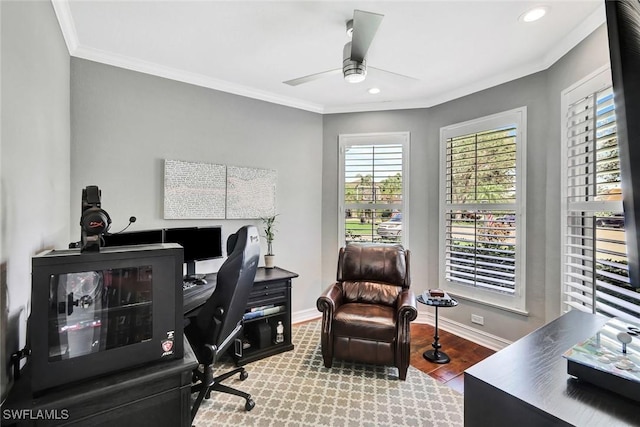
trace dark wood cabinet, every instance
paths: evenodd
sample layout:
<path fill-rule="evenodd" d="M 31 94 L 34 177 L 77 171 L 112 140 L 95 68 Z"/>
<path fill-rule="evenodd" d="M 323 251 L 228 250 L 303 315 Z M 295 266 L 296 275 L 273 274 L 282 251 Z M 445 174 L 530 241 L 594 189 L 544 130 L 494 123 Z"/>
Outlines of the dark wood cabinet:
<path fill-rule="evenodd" d="M 241 356 L 233 356 L 238 366 L 276 354 L 294 349 L 291 339 L 291 293 L 292 279 L 299 276 L 298 274 L 276 267 L 271 269 L 259 268 L 256 274 L 253 289 L 247 302 L 244 325 Z M 278 322 L 281 322 L 283 327 L 283 342 L 277 342 L 276 338 Z"/>
<path fill-rule="evenodd" d="M 63 386 L 51 390 L 37 397 L 33 397 L 30 385 L 30 370 L 28 366 L 24 370 L 22 377 L 16 382 L 7 399 L 2 406 L 2 426 L 109 426 L 128 427 L 148 425 L 161 426 L 190 426 L 190 392 L 192 371 L 198 364 L 191 347 L 185 338 L 183 359 L 153 363 L 75 384 Z"/>

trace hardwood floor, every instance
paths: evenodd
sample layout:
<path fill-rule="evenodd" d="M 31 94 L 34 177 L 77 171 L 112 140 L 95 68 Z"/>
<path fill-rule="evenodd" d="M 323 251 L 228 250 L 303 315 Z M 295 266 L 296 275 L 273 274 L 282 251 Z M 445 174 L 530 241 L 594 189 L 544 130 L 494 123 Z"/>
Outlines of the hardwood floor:
<path fill-rule="evenodd" d="M 430 325 L 411 322 L 411 350 L 410 365 L 426 373 L 436 380 L 449 386 L 464 395 L 464 370 L 495 353 L 494 351 L 440 329 L 439 332 L 441 348 L 452 360 L 446 364 L 437 364 L 427 360 L 422 355 L 427 350 L 431 350 L 434 334 L 434 328 Z"/>

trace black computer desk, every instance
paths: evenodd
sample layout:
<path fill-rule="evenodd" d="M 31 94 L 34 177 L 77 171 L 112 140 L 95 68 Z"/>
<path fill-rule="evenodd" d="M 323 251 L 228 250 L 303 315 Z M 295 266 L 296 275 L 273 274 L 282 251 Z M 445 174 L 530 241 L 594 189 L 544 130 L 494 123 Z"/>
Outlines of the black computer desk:
<path fill-rule="evenodd" d="M 183 312 L 185 316 L 192 316 L 196 314 L 198 309 L 206 302 L 216 288 L 217 278 L 217 273 L 205 274 L 206 285 L 197 285 L 185 290 L 183 296 Z M 256 287 L 263 288 L 266 294 L 261 296 L 269 296 L 269 283 L 276 282 L 289 281 L 293 278 L 298 277 L 298 274 L 276 267 L 268 269 L 260 266 L 257 270 L 254 282 L 254 291 Z M 250 300 L 257 295 L 252 293 Z M 290 304 L 290 297 L 287 303 Z"/>
<path fill-rule="evenodd" d="M 268 269 L 260 266 L 256 273 L 253 288 L 249 296 L 245 312 L 252 313 L 251 318 L 244 319 L 244 339 L 250 347 L 243 349 L 243 355 L 235 358 L 236 364 L 241 365 L 269 356 L 294 349 L 291 339 L 291 293 L 292 279 L 299 276 L 297 274 L 277 267 Z M 185 318 L 195 316 L 212 294 L 216 287 L 216 273 L 205 275 L 206 285 L 197 285 L 185 290 L 183 297 L 183 310 Z M 278 322 L 282 322 L 284 329 L 284 341 L 275 343 L 273 339 L 260 339 L 258 330 L 270 332 L 274 339 Z"/>
<path fill-rule="evenodd" d="M 195 285 L 183 291 L 183 312 L 186 318 L 197 314 L 199 309 L 208 299 L 216 288 L 216 273 L 206 275 L 207 285 Z"/>

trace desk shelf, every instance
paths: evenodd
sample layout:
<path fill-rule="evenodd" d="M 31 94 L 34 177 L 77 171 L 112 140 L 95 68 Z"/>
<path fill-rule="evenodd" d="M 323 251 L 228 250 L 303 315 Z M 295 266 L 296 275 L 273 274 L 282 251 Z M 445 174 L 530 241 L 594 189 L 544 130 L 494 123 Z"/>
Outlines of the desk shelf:
<path fill-rule="evenodd" d="M 273 355 L 292 350 L 294 346 L 291 341 L 291 280 L 299 275 L 277 267 L 271 269 L 259 268 L 256 274 L 253 288 L 248 300 L 245 312 L 249 313 L 258 308 L 271 306 L 276 307 L 282 307 L 281 311 L 249 319 L 244 321 L 243 341 L 248 341 L 251 347 L 243 349 L 242 356 L 234 356 L 235 363 L 239 366 Z M 280 320 L 284 327 L 284 342 L 275 344 L 276 326 Z M 261 337 L 260 334 L 269 334 L 268 338 Z"/>
<path fill-rule="evenodd" d="M 291 341 L 291 293 L 292 279 L 298 277 L 298 274 L 276 267 L 268 269 L 263 267 L 258 267 L 253 286 L 244 313 L 250 312 L 254 309 L 271 305 L 275 307 L 282 306 L 284 311 L 250 319 L 244 320 L 244 338 L 251 343 L 251 348 L 245 349 L 242 356 L 233 355 L 235 363 L 239 366 L 273 355 L 292 350 L 294 347 Z M 209 285 L 201 285 L 190 288 L 185 292 L 184 307 L 184 317 L 192 317 L 196 315 L 201 307 L 208 300 L 215 288 L 217 278 L 215 273 L 205 276 Z M 258 346 L 255 338 L 260 324 L 268 321 L 272 335 L 269 339 L 269 345 Z M 284 343 L 274 344 L 275 330 L 278 321 L 282 321 L 284 328 Z M 230 353 L 234 352 L 235 348 L 231 347 Z"/>

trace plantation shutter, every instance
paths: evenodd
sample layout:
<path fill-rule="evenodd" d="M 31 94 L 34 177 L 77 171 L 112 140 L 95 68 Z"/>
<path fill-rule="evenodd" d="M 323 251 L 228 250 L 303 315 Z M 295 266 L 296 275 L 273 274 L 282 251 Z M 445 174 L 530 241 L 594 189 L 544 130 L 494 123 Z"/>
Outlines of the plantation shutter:
<path fill-rule="evenodd" d="M 518 264 L 516 253 L 518 216 L 515 208 L 516 204 L 517 127 L 511 126 L 446 139 L 445 208 L 445 279 L 456 283 L 489 289 L 511 294 L 515 293 Z"/>
<path fill-rule="evenodd" d="M 621 188 L 614 101 L 612 87 L 588 95 L 570 105 L 567 114 L 567 208 L 566 229 L 564 233 L 564 301 L 566 309 L 576 309 L 635 321 L 640 314 L 640 294 L 634 291 L 629 282 Z"/>
<path fill-rule="evenodd" d="M 392 242 L 405 243 L 406 217 L 403 213 L 405 188 L 405 173 L 408 142 L 408 134 L 402 134 L 403 141 L 396 143 L 382 137 L 380 142 L 372 142 L 370 138 L 365 143 L 361 140 L 347 141 L 341 145 L 343 188 L 344 235 L 345 242 Z M 401 139 L 396 135 L 395 140 Z"/>

